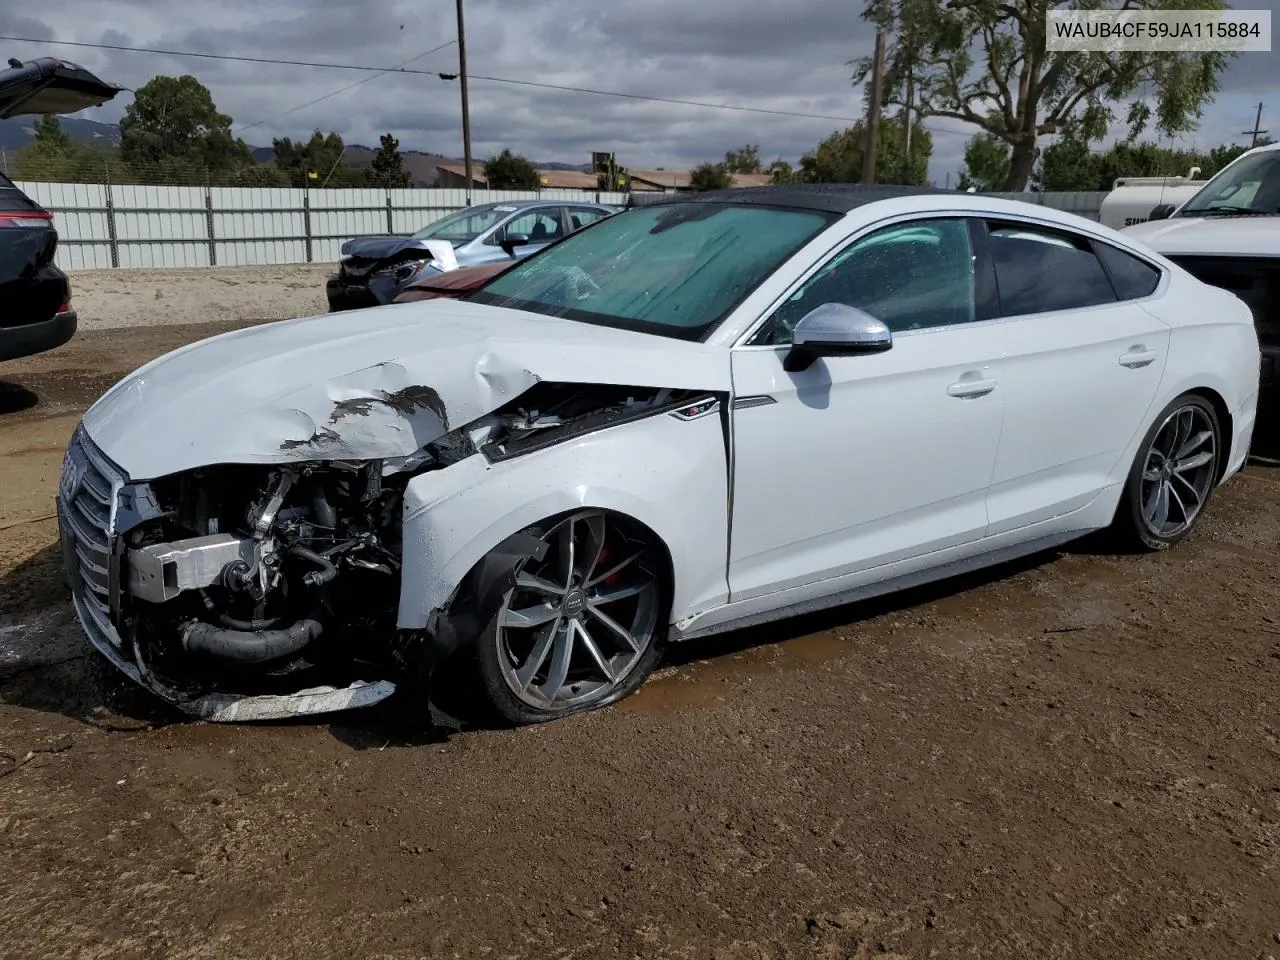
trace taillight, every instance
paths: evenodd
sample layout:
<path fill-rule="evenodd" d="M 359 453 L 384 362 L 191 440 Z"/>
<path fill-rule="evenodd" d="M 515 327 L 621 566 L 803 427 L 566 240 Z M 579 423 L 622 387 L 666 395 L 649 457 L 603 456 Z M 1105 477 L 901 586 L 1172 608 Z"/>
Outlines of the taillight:
<path fill-rule="evenodd" d="M 53 219 L 52 214 L 46 211 L 0 212 L 0 229 L 7 228 L 39 228 L 49 226 Z"/>

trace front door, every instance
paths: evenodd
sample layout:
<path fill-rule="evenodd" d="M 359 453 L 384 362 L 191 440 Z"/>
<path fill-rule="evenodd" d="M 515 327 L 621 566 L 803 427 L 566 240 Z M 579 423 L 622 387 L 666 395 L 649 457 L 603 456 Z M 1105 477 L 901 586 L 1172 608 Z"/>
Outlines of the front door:
<path fill-rule="evenodd" d="M 743 600 L 981 540 L 987 525 L 985 501 L 1000 434 L 1004 393 L 993 368 L 1001 352 L 991 324 L 983 323 L 975 307 L 975 258 L 967 222 L 959 217 L 896 223 L 853 240 L 799 287 L 733 355 L 733 498 L 729 574 L 731 601 Z M 823 358 L 798 374 L 782 370 L 793 326 L 808 311 L 831 301 L 858 307 L 888 324 L 895 338 L 892 348 L 880 354 Z"/>

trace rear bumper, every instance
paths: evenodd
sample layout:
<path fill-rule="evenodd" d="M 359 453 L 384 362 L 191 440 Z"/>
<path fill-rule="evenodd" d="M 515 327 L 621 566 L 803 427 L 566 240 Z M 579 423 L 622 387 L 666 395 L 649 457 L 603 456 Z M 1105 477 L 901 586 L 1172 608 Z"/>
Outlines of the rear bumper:
<path fill-rule="evenodd" d="M 0 361 L 15 359 L 51 350 L 64 345 L 74 336 L 78 325 L 78 318 L 75 309 L 56 314 L 51 320 L 17 326 L 0 328 Z"/>

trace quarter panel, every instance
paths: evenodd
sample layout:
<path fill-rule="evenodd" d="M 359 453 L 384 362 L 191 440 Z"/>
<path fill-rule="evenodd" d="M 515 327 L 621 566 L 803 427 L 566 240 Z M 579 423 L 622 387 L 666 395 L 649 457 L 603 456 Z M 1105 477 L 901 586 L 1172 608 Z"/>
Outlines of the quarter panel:
<path fill-rule="evenodd" d="M 607 508 L 630 516 L 652 529 L 669 551 L 674 572 L 672 620 L 722 604 L 727 598 L 727 466 L 722 421 L 717 415 L 686 422 L 663 413 L 494 465 L 478 454 L 442 470 L 423 474 L 409 482 L 404 501 L 404 543 L 399 625 L 407 630 L 424 628 L 434 610 L 444 605 L 461 579 L 486 553 L 507 537 L 550 516 L 581 507 Z"/>

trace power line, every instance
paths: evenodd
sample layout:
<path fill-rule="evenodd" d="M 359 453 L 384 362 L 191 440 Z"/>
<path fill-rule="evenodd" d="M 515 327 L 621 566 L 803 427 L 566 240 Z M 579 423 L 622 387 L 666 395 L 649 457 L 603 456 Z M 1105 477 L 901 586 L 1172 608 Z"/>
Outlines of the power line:
<path fill-rule="evenodd" d="M 0 36 L 0 41 L 58 44 L 89 48 L 228 61 L 362 71 L 383 74 L 395 72 L 410 75 L 434 76 L 446 80 L 456 79 L 456 74 L 419 69 L 242 56 L 127 46 L 114 44 L 67 41 L 47 41 L 30 38 Z M 805 119 L 828 120 L 847 123 L 859 122 L 858 118 L 833 115 L 780 110 L 731 104 L 723 104 L 677 98 L 661 97 L 526 80 L 469 74 L 469 79 L 502 84 L 522 86 L 648 102 L 652 102 Z M 937 132 L 959 134 L 963 132 L 942 129 Z"/>
<path fill-rule="evenodd" d="M 386 73 L 398 71 L 409 64 L 420 60 L 457 42 L 452 39 L 446 42 L 381 73 L 377 73 L 354 82 L 330 93 L 252 123 L 236 126 L 235 133 L 268 123 L 334 97 L 378 78 Z"/>
<path fill-rule="evenodd" d="M 392 72 L 395 68 L 324 62 L 255 57 L 138 47 L 101 43 L 51 40 L 21 37 L 0 36 L 1 41 L 61 45 L 85 48 L 99 49 L 226 61 L 353 70 L 380 73 Z M 399 72 L 432 76 L 440 76 L 433 71 L 407 69 Z"/>

